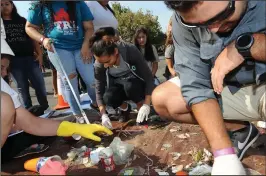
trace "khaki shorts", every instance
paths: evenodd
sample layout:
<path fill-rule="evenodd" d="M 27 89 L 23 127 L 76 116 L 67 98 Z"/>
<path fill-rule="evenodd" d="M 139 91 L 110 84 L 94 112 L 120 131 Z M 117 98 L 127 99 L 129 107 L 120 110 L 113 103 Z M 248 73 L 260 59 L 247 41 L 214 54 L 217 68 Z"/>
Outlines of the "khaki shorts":
<path fill-rule="evenodd" d="M 266 121 L 266 84 L 263 84 L 258 86 L 256 85 L 251 85 L 244 87 L 243 87 L 234 94 L 232 94 L 229 90 L 227 86 L 224 89 L 221 95 L 222 95 L 223 111 L 223 115 L 224 119 L 228 120 L 249 121 L 257 121 L 261 120 Z M 180 87 L 180 81 L 178 77 L 176 77 L 169 80 L 169 81 L 175 84 L 179 87 Z"/>

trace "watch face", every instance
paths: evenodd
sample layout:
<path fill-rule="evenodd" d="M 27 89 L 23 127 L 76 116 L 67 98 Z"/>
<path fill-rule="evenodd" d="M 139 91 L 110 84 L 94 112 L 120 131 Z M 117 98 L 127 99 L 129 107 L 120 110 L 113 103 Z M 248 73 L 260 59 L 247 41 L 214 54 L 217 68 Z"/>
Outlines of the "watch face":
<path fill-rule="evenodd" d="M 237 43 L 238 47 L 242 49 L 243 48 L 244 49 L 249 48 L 249 46 L 252 42 L 252 36 L 250 35 L 241 35 L 243 36 L 239 37 Z"/>

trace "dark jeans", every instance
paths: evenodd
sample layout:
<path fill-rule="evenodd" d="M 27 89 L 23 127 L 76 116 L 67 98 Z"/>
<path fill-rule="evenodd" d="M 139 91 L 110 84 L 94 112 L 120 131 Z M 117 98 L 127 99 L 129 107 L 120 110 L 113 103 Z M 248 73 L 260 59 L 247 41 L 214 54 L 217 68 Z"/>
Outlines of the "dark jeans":
<path fill-rule="evenodd" d="M 103 99 L 103 100 L 105 104 L 114 108 L 116 108 L 120 106 L 124 101 L 131 100 L 136 103 L 138 103 L 143 100 L 144 100 L 145 96 L 145 83 L 141 80 L 137 78 L 129 78 L 131 79 L 123 80 L 119 80 L 115 81 L 115 83 L 108 88 L 104 94 Z"/>
<path fill-rule="evenodd" d="M 24 104 L 25 108 L 30 108 L 32 105 L 32 103 L 29 91 L 29 83 L 28 81 L 29 79 L 35 91 L 37 99 L 40 105 L 45 109 L 49 107 L 47 99 L 44 78 L 42 74 L 41 70 L 39 67 L 39 63 L 33 59 L 35 58 L 33 57 L 14 57 L 11 62 L 11 72 L 15 79 L 16 80 L 18 89 L 21 94 Z"/>

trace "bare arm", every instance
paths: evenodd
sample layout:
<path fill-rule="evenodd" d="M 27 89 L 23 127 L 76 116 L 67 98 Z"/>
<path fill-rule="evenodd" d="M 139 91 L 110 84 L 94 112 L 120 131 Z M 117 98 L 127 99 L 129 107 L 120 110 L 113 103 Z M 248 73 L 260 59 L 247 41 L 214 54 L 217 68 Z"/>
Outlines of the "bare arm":
<path fill-rule="evenodd" d="M 56 136 L 58 128 L 61 122 L 62 121 L 57 121 L 49 119 L 45 119 L 37 117 L 33 115 L 25 109 L 21 107 L 20 107 L 16 109 L 16 114 L 15 123 L 18 128 L 22 129 L 27 133 L 39 136 Z"/>
<path fill-rule="evenodd" d="M 31 38 L 37 42 L 39 42 L 42 37 L 45 37 L 38 31 L 40 28 L 40 27 L 36 25 L 32 24 L 31 23 L 27 21 L 26 23 L 26 27 L 25 28 L 26 32 Z"/>
<path fill-rule="evenodd" d="M 39 56 L 43 54 L 43 52 L 39 43 L 35 41 L 33 41 L 34 46 L 34 50 L 37 56 Z"/>
<path fill-rule="evenodd" d="M 166 58 L 166 63 L 169 70 L 172 69 L 173 69 L 173 63 L 171 58 Z"/>
<path fill-rule="evenodd" d="M 252 47 L 251 48 L 251 54 L 254 59 L 258 61 L 265 62 L 266 62 L 266 34 L 262 34 L 262 33 L 260 34 L 253 34 L 254 39 L 254 43 Z"/>
<path fill-rule="evenodd" d="M 152 72 L 153 78 L 155 76 L 158 69 L 158 62 L 153 62 L 152 65 Z"/>
<path fill-rule="evenodd" d="M 89 45 L 89 41 L 94 32 L 94 28 L 93 23 L 92 21 L 84 21 L 83 24 L 84 29 L 85 33 L 83 45 L 86 44 L 88 47 Z"/>
<path fill-rule="evenodd" d="M 216 99 L 209 99 L 193 105 L 192 106 L 192 111 L 194 115 L 200 126 L 204 132 L 210 144 L 213 151 L 225 148 L 232 147 L 232 144 L 226 131 L 226 130 L 222 115 L 218 102 Z M 215 129 L 216 130 L 211 130 L 211 129 Z"/>
<path fill-rule="evenodd" d="M 172 76 L 176 76 L 176 73 L 173 66 L 173 62 L 171 58 L 166 58 L 166 63 L 170 73 L 171 73 Z"/>

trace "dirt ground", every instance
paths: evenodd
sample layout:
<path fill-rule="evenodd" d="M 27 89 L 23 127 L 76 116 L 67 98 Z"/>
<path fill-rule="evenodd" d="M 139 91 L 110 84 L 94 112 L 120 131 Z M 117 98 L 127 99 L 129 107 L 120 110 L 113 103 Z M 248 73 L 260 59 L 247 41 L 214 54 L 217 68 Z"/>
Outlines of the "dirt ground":
<path fill-rule="evenodd" d="M 140 166 L 146 170 L 146 174 L 148 174 L 148 170 L 150 175 L 157 175 L 153 168 L 158 168 L 162 169 L 173 164 L 186 166 L 188 164 L 192 163 L 193 159 L 189 152 L 194 149 L 201 150 L 205 148 L 210 151 L 210 149 L 205 137 L 199 127 L 195 125 L 190 125 L 166 122 L 158 122 L 140 126 L 128 126 L 126 130 L 143 130 L 143 134 L 121 134 L 119 136 L 122 140 L 135 146 L 132 156 L 136 154 L 137 158 L 129 167 Z M 77 142 L 72 140 L 68 140 L 58 137 L 48 138 L 43 142 L 50 145 L 50 148 L 45 153 L 33 155 L 19 159 L 15 159 L 8 163 L 2 164 L 2 170 L 1 174 L 24 175 L 31 175 L 36 174 L 24 170 L 23 165 L 24 162 L 29 159 L 42 156 L 49 156 L 58 155 L 62 157 L 62 159 L 67 159 L 67 154 L 71 149 L 71 147 L 80 147 L 84 145 L 91 147 L 98 145 L 102 145 L 106 147 L 111 143 L 114 137 L 118 135 L 118 133 L 114 133 L 114 135 L 110 137 L 102 137 L 102 142 L 98 143 L 83 139 Z M 260 146 L 248 149 L 246 155 L 243 160 L 243 163 L 245 167 L 253 169 L 264 175 L 266 174 L 265 168 L 266 144 L 266 134 L 263 133 L 256 144 Z M 84 165 L 74 166 L 70 167 L 67 172 L 68 175 L 117 175 L 126 165 L 116 166 L 116 168 L 113 172 L 106 173 L 100 163 L 99 165 L 87 169 Z M 175 161 L 170 153 L 172 152 L 177 152 L 181 154 L 180 158 Z M 188 133 L 190 138 L 182 139 L 178 138 L 177 135 Z M 120 129 L 122 124 L 114 121 L 113 125 L 115 129 Z M 88 112 L 89 118 L 94 119 L 100 118 L 95 114 Z M 172 146 L 166 150 L 162 150 L 162 144 L 169 144 Z M 147 166 L 147 164 L 152 164 L 149 168 Z M 162 124 L 161 128 L 158 124 Z M 167 172 L 171 174 L 170 170 Z M 177 129 L 176 131 L 172 129 Z"/>
<path fill-rule="evenodd" d="M 192 163 L 192 156 L 188 153 L 193 149 L 201 150 L 205 148 L 210 151 L 208 143 L 199 126 L 173 123 L 165 123 L 168 125 L 155 129 L 155 125 L 149 124 L 146 126 L 131 126 L 126 129 L 139 129 L 144 131 L 144 134 L 132 135 L 120 135 L 121 139 L 126 142 L 133 144 L 135 145 L 134 154 L 139 156 L 129 167 L 140 166 L 146 170 L 148 170 L 147 163 L 153 165 L 149 167 L 150 175 L 157 175 L 153 169 L 154 168 L 164 168 L 169 165 L 174 164 L 187 166 L 186 165 Z M 111 143 L 114 137 L 118 135 L 116 132 L 112 137 L 102 137 L 102 142 L 98 143 L 83 139 L 77 142 L 72 140 L 65 140 L 64 138 L 56 137 L 48 138 L 43 141 L 43 143 L 49 144 L 50 148 L 44 153 L 33 155 L 18 159 L 15 159 L 8 163 L 2 164 L 1 175 L 5 174 L 20 175 L 30 175 L 37 174 L 25 171 L 23 165 L 26 160 L 42 156 L 49 156 L 58 155 L 65 159 L 67 158 L 67 154 L 71 149 L 71 147 L 80 147 L 84 145 L 90 147 L 101 144 L 107 146 Z M 247 151 L 246 155 L 243 160 L 244 166 L 255 170 L 266 176 L 265 163 L 266 165 L 266 136 L 265 131 L 262 130 L 262 135 L 256 143 L 257 147 L 251 148 Z M 70 167 L 67 172 L 68 175 L 111 175 L 116 175 L 123 169 L 125 165 L 120 166 L 116 166 L 115 171 L 108 173 L 105 172 L 100 164 L 98 166 L 87 168 L 81 165 L 79 166 Z M 57 104 L 56 100 L 53 96 L 52 89 L 52 81 L 48 70 L 45 78 L 47 93 L 48 91 L 48 100 L 51 107 Z M 161 81 L 165 80 L 162 75 L 165 67 L 165 61 L 162 60 L 159 64 L 158 76 Z M 181 153 L 181 157 L 174 161 L 170 153 L 175 152 Z M 88 111 L 87 114 L 91 119 L 100 119 L 95 113 Z M 177 135 L 187 133 L 191 136 L 186 139 L 181 139 L 177 137 Z M 31 89 L 31 93 L 34 104 L 37 104 L 36 97 L 34 94 L 34 90 Z M 163 144 L 170 144 L 173 146 L 165 150 L 161 150 Z M 114 121 L 113 126 L 118 128 L 122 125 Z M 173 129 L 179 129 L 174 132 L 169 132 Z"/>

